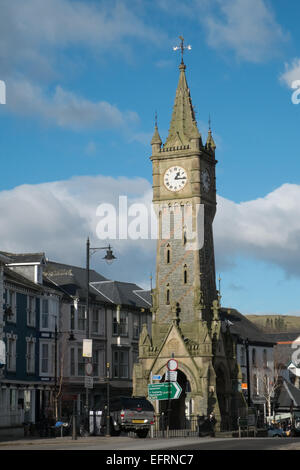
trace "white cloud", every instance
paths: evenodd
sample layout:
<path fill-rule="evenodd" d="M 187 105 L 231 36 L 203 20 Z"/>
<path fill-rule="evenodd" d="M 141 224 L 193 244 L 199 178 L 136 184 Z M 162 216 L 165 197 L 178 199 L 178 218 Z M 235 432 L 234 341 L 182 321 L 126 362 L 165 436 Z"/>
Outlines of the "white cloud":
<path fill-rule="evenodd" d="M 260 62 L 276 53 L 279 45 L 287 39 L 288 35 L 284 33 L 281 27 L 276 21 L 275 16 L 269 5 L 263 0 L 231 0 L 224 2 L 220 0 L 216 0 L 211 4 L 218 8 L 207 14 L 203 19 L 203 23 L 208 32 L 207 40 L 209 45 L 217 49 L 224 49 L 228 48 L 234 50 L 238 58 L 253 62 Z"/>
<path fill-rule="evenodd" d="M 252 257 L 278 266 L 284 270 L 286 274 L 300 276 L 300 185 L 285 184 L 262 198 L 237 204 L 221 197 L 218 198 L 218 209 L 214 229 L 218 264 L 225 267 L 231 265 L 236 256 Z"/>
<path fill-rule="evenodd" d="M 138 115 L 132 111 L 121 112 L 116 106 L 105 101 L 93 102 L 64 89 L 57 85 L 53 94 L 45 93 L 44 89 L 25 80 L 19 81 L 12 80 L 8 83 L 7 90 L 7 109 L 16 114 L 22 116 L 32 116 L 43 120 L 48 123 L 62 128 L 66 128 L 74 130 L 80 130 L 96 128 L 99 129 L 121 128 L 139 121 Z"/>
<path fill-rule="evenodd" d="M 1 0 L 0 29 L 1 33 L 0 44 L 0 59 L 7 73 L 18 71 L 28 76 L 35 77 L 48 77 L 57 75 L 56 67 L 57 63 L 55 55 L 58 51 L 62 54 L 72 46 L 80 46 L 98 55 L 108 51 L 111 56 L 117 51 L 126 52 L 129 39 L 146 41 L 159 45 L 166 34 L 156 28 L 149 26 L 135 13 L 131 3 L 121 2 L 112 0 L 108 3 L 104 0 L 95 2 L 88 2 L 81 0 L 21 0 Z"/>
<path fill-rule="evenodd" d="M 207 44 L 216 50 L 233 50 L 238 58 L 244 60 L 252 62 L 260 62 L 277 54 L 281 44 L 287 40 L 289 36 L 282 28 L 276 20 L 274 12 L 271 8 L 270 3 L 265 0 L 160 0 L 156 3 L 162 10 L 179 18 L 184 17 L 191 21 L 200 23 L 205 31 Z"/>
<path fill-rule="evenodd" d="M 300 80 L 300 58 L 294 58 L 292 62 L 290 63 L 285 63 L 285 72 L 280 75 L 280 81 L 284 84 L 291 88 L 294 81 Z"/>
<path fill-rule="evenodd" d="M 152 197 L 152 189 L 150 183 L 143 179 L 114 178 L 99 176 L 73 177 L 69 180 L 33 185 L 22 185 L 12 190 L 0 192 L 0 211 L 4 222 L 0 226 L 1 250 L 20 252 L 45 251 L 47 256 L 53 260 L 85 266 L 85 241 L 88 235 L 95 244 L 102 246 L 108 241 L 96 239 L 96 229 L 99 219 L 96 215 L 97 206 L 102 203 L 110 203 L 119 210 L 119 195 L 128 195 L 128 207 L 133 203 L 141 203 L 150 209 Z M 259 259 L 282 268 L 288 276 L 300 276 L 300 185 L 285 184 L 263 198 L 238 204 L 218 196 L 218 207 L 214 228 L 217 269 L 221 271 L 233 265 L 237 256 Z M 108 268 L 101 260 L 102 256 L 93 258 L 93 266 L 108 277 L 123 280 L 129 280 L 148 285 L 150 272 L 155 273 L 155 240 L 132 240 L 110 240 L 119 261 Z"/>

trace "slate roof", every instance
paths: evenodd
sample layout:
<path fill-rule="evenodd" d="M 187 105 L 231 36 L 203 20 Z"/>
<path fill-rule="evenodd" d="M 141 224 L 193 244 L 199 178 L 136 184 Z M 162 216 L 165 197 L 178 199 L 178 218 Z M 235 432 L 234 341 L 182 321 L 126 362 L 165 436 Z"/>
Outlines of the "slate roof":
<path fill-rule="evenodd" d="M 44 290 L 42 286 L 31 281 L 29 279 L 14 271 L 5 266 L 4 269 L 4 280 L 10 282 L 11 282 L 20 286 L 29 288 L 39 292 L 43 292 Z"/>
<path fill-rule="evenodd" d="M 273 333 L 265 333 L 270 339 L 277 343 L 287 343 L 287 345 L 290 341 L 291 343 L 295 340 L 300 336 L 300 331 L 295 331 L 291 332 Z"/>
<path fill-rule="evenodd" d="M 117 281 L 105 281 L 103 282 L 95 282 L 92 284 L 95 289 L 113 303 L 117 305 L 124 305 L 133 307 L 144 308 L 151 308 L 151 296 L 150 291 L 143 290 L 137 285 L 133 283 L 129 283 Z"/>
<path fill-rule="evenodd" d="M 233 335 L 237 336 L 238 339 L 244 339 L 248 338 L 249 342 L 253 344 L 262 345 L 267 345 L 271 346 L 277 343 L 266 334 L 259 329 L 256 325 L 249 320 L 237 310 L 232 308 L 220 308 L 220 317 L 224 324 L 229 325 L 230 331 Z"/>
<path fill-rule="evenodd" d="M 99 301 L 112 304 L 142 308 L 150 308 L 151 304 L 151 298 L 150 291 L 144 291 L 137 284 L 109 280 L 94 270 L 90 270 L 90 295 Z M 44 282 L 48 285 L 56 286 L 62 291 L 69 295 L 73 296 L 77 295 L 82 299 L 86 299 L 86 269 L 84 268 L 51 261 L 48 261 L 44 271 Z"/>
<path fill-rule="evenodd" d="M 40 263 L 44 261 L 45 259 L 45 253 L 41 252 L 42 253 L 23 253 L 19 254 L 6 252 L 0 252 L 1 254 L 10 258 L 10 264 L 18 263 L 22 264 L 23 263 Z"/>
<path fill-rule="evenodd" d="M 284 379 L 277 401 L 279 405 L 279 409 L 288 409 L 289 411 L 291 404 L 291 403 L 293 399 L 294 408 L 300 408 L 300 389 L 296 387 L 289 382 L 285 380 Z"/>
<path fill-rule="evenodd" d="M 51 261 L 48 261 L 43 273 L 44 283 L 54 286 L 71 296 L 78 296 L 82 299 L 86 299 L 86 269 L 84 268 Z M 90 269 L 90 282 L 97 282 L 107 280 L 107 279 L 95 271 Z M 101 295 L 91 286 L 90 289 L 90 293 L 91 297 L 97 297 L 97 300 L 107 302 L 107 299 Z"/>

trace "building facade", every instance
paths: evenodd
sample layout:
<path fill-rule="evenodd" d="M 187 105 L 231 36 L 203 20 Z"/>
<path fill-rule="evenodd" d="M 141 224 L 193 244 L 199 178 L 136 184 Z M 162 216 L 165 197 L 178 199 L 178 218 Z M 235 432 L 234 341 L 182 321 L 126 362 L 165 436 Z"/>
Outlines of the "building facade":
<path fill-rule="evenodd" d="M 0 429 L 17 428 L 28 422 L 36 423 L 51 410 L 51 381 L 50 377 L 53 373 L 51 359 L 52 350 L 51 346 L 52 326 L 51 318 L 53 305 L 57 316 L 60 296 L 56 292 L 43 286 L 40 277 L 35 275 L 45 261 L 42 253 L 37 256 L 27 255 L 31 260 L 25 259 L 23 255 L 10 254 L 8 262 L 3 269 L 3 310 L 2 337 L 5 347 L 5 363 L 2 368 L 0 398 Z M 24 272 L 26 276 L 21 275 L 23 262 L 24 264 Z"/>
<path fill-rule="evenodd" d="M 87 402 L 89 409 L 98 409 L 104 407 L 107 401 L 107 380 L 108 378 L 110 400 L 121 395 L 132 396 L 132 373 L 134 364 L 138 357 L 138 346 L 139 336 L 144 323 L 151 330 L 150 293 L 131 283 L 112 281 L 106 279 L 95 271 L 90 270 L 89 304 L 90 338 L 92 342 L 92 370 L 87 374 L 86 370 L 86 360 L 83 356 L 83 341 L 86 337 L 86 273 L 84 268 L 48 261 L 44 274 L 44 283 L 57 289 L 63 295 L 61 304 L 57 335 L 58 352 L 57 359 L 57 378 L 56 385 L 59 415 L 67 415 L 72 412 L 74 399 L 79 414 L 84 415 Z M 85 382 L 88 374 L 92 387 L 87 389 Z M 69 340 L 71 331 L 73 340 Z"/>

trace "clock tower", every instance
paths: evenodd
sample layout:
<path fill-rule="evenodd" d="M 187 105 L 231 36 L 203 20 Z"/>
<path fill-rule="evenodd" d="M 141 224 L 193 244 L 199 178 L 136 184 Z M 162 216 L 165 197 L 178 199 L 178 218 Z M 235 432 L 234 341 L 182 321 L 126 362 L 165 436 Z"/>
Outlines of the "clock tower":
<path fill-rule="evenodd" d="M 216 211 L 216 186 L 215 167 L 217 162 L 215 156 L 216 147 L 210 126 L 205 144 L 198 129 L 186 76 L 186 67 L 182 59 L 179 69 L 179 78 L 168 136 L 164 145 L 161 140 L 156 121 L 154 133 L 151 143 L 152 151 L 151 159 L 153 167 L 153 203 L 158 221 L 158 235 L 156 257 L 156 280 L 155 287 L 152 291 L 152 331 L 151 336 L 144 325 L 139 342 L 139 363 L 134 365 L 133 395 L 147 395 L 147 387 L 153 375 L 161 374 L 164 378 L 166 366 L 171 357 L 178 362 L 178 381 L 185 391 L 179 400 L 172 400 L 173 426 L 179 426 L 184 421 L 187 411 L 191 415 L 207 415 L 214 411 L 219 428 L 224 414 L 228 422 L 232 398 L 232 384 L 236 377 L 236 373 L 230 336 L 222 332 L 220 317 L 220 295 L 216 289 L 213 232 L 213 222 Z M 161 402 L 157 413 L 162 412 L 165 405 Z"/>

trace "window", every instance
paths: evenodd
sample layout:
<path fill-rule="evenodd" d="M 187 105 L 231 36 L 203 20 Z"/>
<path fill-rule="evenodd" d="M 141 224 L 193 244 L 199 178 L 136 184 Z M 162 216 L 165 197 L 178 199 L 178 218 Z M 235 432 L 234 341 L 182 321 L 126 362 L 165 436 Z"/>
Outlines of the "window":
<path fill-rule="evenodd" d="M 99 312 L 101 312 L 97 309 L 92 312 L 92 332 L 97 334 L 98 332 L 99 334 Z"/>
<path fill-rule="evenodd" d="M 11 322 L 16 323 L 16 292 L 9 289 L 5 289 L 6 299 L 5 309 L 6 313 L 6 318 L 8 322 Z"/>
<path fill-rule="evenodd" d="M 77 324 L 78 330 L 84 331 L 85 329 L 85 316 L 86 318 L 85 311 L 85 306 L 80 306 L 79 304 L 78 309 L 78 326 Z"/>
<path fill-rule="evenodd" d="M 41 373 L 44 374 L 48 374 L 49 372 L 49 344 L 47 343 L 42 343 L 41 346 Z"/>
<path fill-rule="evenodd" d="M 187 284 L 187 269 L 184 269 L 184 284 Z"/>
<path fill-rule="evenodd" d="M 170 261 L 170 251 L 168 248 L 167 253 L 167 262 L 169 265 Z"/>
<path fill-rule="evenodd" d="M 82 348 L 78 348 L 78 376 L 84 376 L 85 374 L 85 360 L 82 355 L 83 352 Z"/>
<path fill-rule="evenodd" d="M 166 304 L 169 305 L 170 305 L 170 292 L 169 288 L 167 288 L 166 293 Z"/>
<path fill-rule="evenodd" d="M 11 335 L 9 336 L 7 336 L 7 370 L 12 372 L 16 371 L 16 337 L 12 337 Z"/>
<path fill-rule="evenodd" d="M 140 332 L 139 323 L 139 319 L 138 315 L 133 315 L 133 338 L 134 338 L 138 339 L 139 337 Z"/>
<path fill-rule="evenodd" d="M 27 344 L 26 364 L 26 372 L 29 374 L 33 374 L 35 371 L 35 342 L 30 338 L 26 338 Z"/>
<path fill-rule="evenodd" d="M 116 311 L 114 311 L 113 314 L 113 326 L 112 324 L 113 335 L 118 336 L 128 336 L 128 312 L 120 311 L 122 312 Z M 119 315 L 119 322 L 118 319 L 118 313 Z"/>
<path fill-rule="evenodd" d="M 267 351 L 265 348 L 263 351 L 263 367 L 266 368 L 267 368 Z"/>
<path fill-rule="evenodd" d="M 75 328 L 75 309 L 74 305 L 71 305 L 70 308 L 70 329 L 73 331 Z"/>
<path fill-rule="evenodd" d="M 119 332 L 120 336 L 128 336 L 128 312 L 123 312 L 122 310 L 120 313 L 120 323 L 119 328 L 120 326 Z"/>
<path fill-rule="evenodd" d="M 113 353 L 113 377 L 122 379 L 124 378 L 128 378 L 128 374 L 129 354 L 127 350 L 114 350 Z"/>
<path fill-rule="evenodd" d="M 119 332 L 118 324 L 117 313 L 115 310 L 113 313 L 113 320 L 112 331 L 113 335 L 118 335 L 118 330 Z"/>
<path fill-rule="evenodd" d="M 48 329 L 49 327 L 49 300 L 47 299 L 42 299 L 42 316 L 41 327 L 44 329 Z"/>
<path fill-rule="evenodd" d="M 104 377 L 105 375 L 105 366 L 104 368 L 105 362 L 105 352 L 103 349 L 99 349 L 94 351 L 93 356 L 93 373 L 94 377 Z"/>
<path fill-rule="evenodd" d="M 255 368 L 256 366 L 256 349 L 253 348 L 252 353 L 252 364 Z"/>
<path fill-rule="evenodd" d="M 29 326 L 33 326 L 34 328 L 36 321 L 35 322 L 36 311 L 36 298 L 33 296 L 28 296 L 27 299 L 27 325 Z"/>

